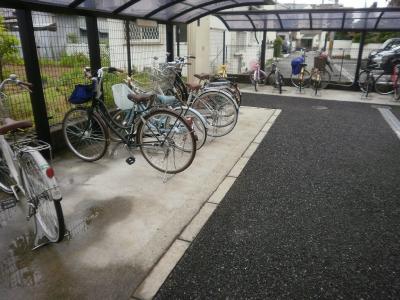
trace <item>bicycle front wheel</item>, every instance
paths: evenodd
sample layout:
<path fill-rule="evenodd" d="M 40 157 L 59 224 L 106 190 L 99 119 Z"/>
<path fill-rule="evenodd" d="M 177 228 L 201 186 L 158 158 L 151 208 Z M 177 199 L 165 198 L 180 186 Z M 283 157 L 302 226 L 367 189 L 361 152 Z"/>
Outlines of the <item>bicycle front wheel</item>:
<path fill-rule="evenodd" d="M 160 110 L 158 109 L 151 112 L 144 117 L 144 122 L 140 123 L 137 131 L 136 140 L 145 159 L 151 166 L 159 171 L 171 174 L 175 174 L 183 171 L 189 167 L 193 161 L 196 151 L 196 143 L 194 133 L 185 119 L 173 112 L 168 110 Z"/>
<path fill-rule="evenodd" d="M 77 156 L 83 160 L 88 161 L 95 161 L 103 157 L 107 150 L 109 143 L 109 132 L 101 120 L 92 110 L 84 108 L 72 108 L 65 116 L 63 122 L 63 134 L 68 148 Z"/>
<path fill-rule="evenodd" d="M 28 201 L 33 205 L 34 213 L 37 223 L 42 229 L 44 234 L 50 242 L 59 242 L 63 239 L 65 232 L 64 218 L 60 200 L 54 200 L 51 191 L 55 186 L 48 181 L 56 179 L 52 178 L 48 178 L 44 171 L 40 168 L 47 165 L 47 163 L 43 157 L 37 152 L 25 152 L 21 157 L 21 167 L 23 179 L 24 179 L 25 191 L 27 193 Z"/>
<path fill-rule="evenodd" d="M 211 91 L 209 90 L 199 95 L 193 102 L 192 107 L 200 113 L 204 117 L 207 122 L 208 131 L 208 135 L 215 137 L 220 137 L 225 135 L 231 132 L 235 126 L 237 122 L 238 118 L 238 108 L 236 102 L 227 94 L 221 91 Z"/>
<path fill-rule="evenodd" d="M 400 101 L 400 77 L 398 77 L 394 85 L 394 100 L 398 101 L 399 99 Z"/>
<path fill-rule="evenodd" d="M 304 70 L 303 72 L 303 76 L 301 73 L 294 75 L 295 74 L 291 74 L 291 78 L 290 79 L 293 86 L 298 88 L 301 86 L 302 88 L 307 87 L 309 86 L 310 82 L 310 73 L 306 70 Z"/>
<path fill-rule="evenodd" d="M 199 112 L 198 113 L 195 109 L 184 107 L 177 107 L 173 109 L 177 114 L 187 119 L 191 118 L 191 123 L 190 123 L 194 132 L 195 137 L 196 141 L 196 150 L 199 150 L 204 145 L 207 138 L 207 131 L 206 122 Z"/>
<path fill-rule="evenodd" d="M 383 95 L 385 95 L 390 94 L 394 92 L 393 88 L 393 84 L 391 79 L 391 75 L 389 74 L 382 74 L 378 76 L 375 81 L 375 91 L 380 94 Z"/>

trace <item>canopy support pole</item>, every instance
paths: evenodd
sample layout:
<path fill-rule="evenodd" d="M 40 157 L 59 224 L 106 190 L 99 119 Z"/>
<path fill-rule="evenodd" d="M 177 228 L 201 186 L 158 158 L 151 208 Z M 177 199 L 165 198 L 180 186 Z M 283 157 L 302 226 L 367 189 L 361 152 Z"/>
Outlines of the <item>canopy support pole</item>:
<path fill-rule="evenodd" d="M 353 85 L 353 87 L 357 87 L 358 82 L 359 78 L 359 74 L 361 67 L 362 58 L 363 50 L 365 43 L 367 31 L 362 31 L 361 33 L 360 40 L 358 56 L 357 63 L 356 67 L 354 80 Z"/>
<path fill-rule="evenodd" d="M 178 26 L 174 27 L 176 28 L 176 40 L 177 52 L 177 56 L 180 57 L 180 27 Z"/>
<path fill-rule="evenodd" d="M 167 61 L 173 61 L 174 57 L 173 34 L 173 25 L 172 23 L 168 23 L 167 25 L 166 23 L 166 51 L 169 53 L 167 57 Z"/>
<path fill-rule="evenodd" d="M 263 71 L 265 71 L 266 52 L 266 31 L 263 31 L 263 37 L 261 45 L 261 53 L 260 62 L 260 66 Z"/>
<path fill-rule="evenodd" d="M 17 9 L 16 11 L 23 56 L 25 64 L 26 76 L 28 81 L 33 84 L 32 91 L 30 95 L 32 110 L 37 134 L 39 139 L 49 143 L 51 143 L 50 129 L 47 112 L 41 77 L 40 68 L 36 45 L 31 11 L 26 9 Z"/>
<path fill-rule="evenodd" d="M 129 22 L 131 21 L 126 20 L 125 23 L 125 33 L 126 41 L 127 59 L 127 63 L 128 73 L 130 77 L 132 74 L 132 69 L 131 52 L 131 48 L 130 35 L 130 31 Z"/>
<path fill-rule="evenodd" d="M 223 52 L 223 64 L 226 64 L 226 32 L 224 29 L 223 34 L 223 50 L 222 48 Z"/>
<path fill-rule="evenodd" d="M 87 33 L 89 53 L 91 72 L 94 77 L 97 73 L 98 69 L 102 68 L 101 67 L 101 57 L 99 41 L 98 27 L 97 23 L 97 19 L 98 18 L 89 16 L 85 18 L 86 20 Z"/>

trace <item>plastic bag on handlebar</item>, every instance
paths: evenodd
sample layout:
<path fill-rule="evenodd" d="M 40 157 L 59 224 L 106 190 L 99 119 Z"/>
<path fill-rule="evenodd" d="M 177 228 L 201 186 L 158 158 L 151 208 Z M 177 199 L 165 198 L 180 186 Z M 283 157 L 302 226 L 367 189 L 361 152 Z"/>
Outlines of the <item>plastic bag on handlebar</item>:
<path fill-rule="evenodd" d="M 75 86 L 74 90 L 69 98 L 69 102 L 73 104 L 82 104 L 89 101 L 93 98 L 94 94 L 94 86 L 93 84 L 87 85 L 82 85 L 80 84 Z"/>

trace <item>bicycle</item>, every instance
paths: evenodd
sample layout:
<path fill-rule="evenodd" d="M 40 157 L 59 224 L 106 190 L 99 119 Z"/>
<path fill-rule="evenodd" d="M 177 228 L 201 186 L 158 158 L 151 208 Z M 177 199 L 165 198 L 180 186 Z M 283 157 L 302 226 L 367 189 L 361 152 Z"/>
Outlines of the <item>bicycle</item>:
<path fill-rule="evenodd" d="M 0 207 L 4 210 L 14 207 L 20 199 L 18 192 L 20 190 L 25 197 L 28 205 L 27 220 L 29 220 L 33 217 L 35 221 L 36 245 L 33 249 L 40 247 L 48 243 L 58 243 L 63 239 L 65 232 L 64 218 L 61 204 L 62 196 L 54 175 L 54 170 L 42 155 L 41 152 L 45 152 L 49 153 L 51 159 L 51 146 L 46 142 L 33 138 L 17 139 L 16 134 L 33 126 L 32 122 L 28 121 L 16 121 L 8 117 L 4 117 L 3 123 L 0 127 L 0 188 L 3 192 L 15 196 L 2 201 Z M 18 80 L 16 75 L 12 74 L 0 84 L 0 106 L 2 110 L 2 114 L 8 115 L 8 110 L 5 103 L 7 98 L 6 94 L 2 92 L 7 84 L 14 84 L 30 92 L 31 84 Z M 12 143 L 7 141 L 6 136 L 11 136 Z M 39 227 L 44 235 L 39 237 Z M 46 242 L 41 241 L 44 236 L 47 240 Z"/>
<path fill-rule="evenodd" d="M 154 106 L 161 107 L 159 106 L 170 108 L 180 115 L 191 121 L 191 125 L 195 135 L 196 141 L 196 150 L 199 150 L 204 145 L 207 138 L 207 130 L 206 121 L 200 113 L 191 107 L 183 105 L 175 96 L 172 96 L 157 94 L 155 98 Z M 130 122 L 133 113 L 132 109 L 133 103 L 126 98 L 129 93 L 145 93 L 147 92 L 145 87 L 143 87 L 143 83 L 141 83 L 131 77 L 127 77 L 124 84 L 117 84 L 112 86 L 115 105 L 120 109 L 113 115 L 113 118 L 118 124 L 126 126 Z M 153 82 L 155 85 L 154 90 L 158 90 L 157 83 Z"/>
<path fill-rule="evenodd" d="M 266 83 L 267 76 L 265 72 L 262 70 L 259 62 L 256 62 L 254 66 L 254 70 L 252 70 L 250 76 L 250 80 L 255 89 L 256 93 L 258 90 L 258 85 L 261 83 Z"/>
<path fill-rule="evenodd" d="M 310 78 L 311 82 L 311 86 L 315 93 L 315 95 L 316 97 L 318 93 L 318 89 L 321 89 L 321 71 L 317 68 L 313 68 L 311 72 L 311 76 Z"/>
<path fill-rule="evenodd" d="M 365 97 L 368 97 L 369 93 L 375 90 L 376 85 L 375 84 L 375 80 L 373 72 L 377 69 L 377 65 L 375 64 L 367 64 L 367 66 L 360 72 L 359 77 L 358 84 L 360 89 L 362 93 Z"/>
<path fill-rule="evenodd" d="M 394 93 L 394 84 L 392 80 L 392 73 L 388 72 L 388 70 L 385 71 L 381 69 L 380 70 L 378 65 L 370 62 L 368 62 L 366 66 L 360 73 L 358 82 L 360 89 L 363 93 L 367 93 L 364 87 L 366 87 L 365 81 L 367 77 L 371 81 L 367 84 L 371 86 L 368 92 L 374 91 L 382 95 L 388 95 Z M 380 71 L 380 74 L 375 74 L 375 71 Z"/>
<path fill-rule="evenodd" d="M 278 89 L 280 94 L 282 94 L 282 88 L 284 80 L 284 78 L 279 69 L 277 65 L 277 63 L 272 63 L 271 68 L 271 70 L 267 77 L 266 82 L 268 82 L 273 87 Z"/>
<path fill-rule="evenodd" d="M 105 72 L 114 73 L 123 71 L 113 67 L 102 67 L 97 72 L 97 76 L 92 76 L 89 68 L 85 68 L 85 77 L 91 79 L 92 85 L 77 85 L 69 100 L 73 104 L 79 105 L 66 112 L 62 125 L 64 138 L 69 149 L 79 158 L 86 161 L 96 161 L 104 156 L 108 148 L 110 142 L 109 135 L 111 130 L 126 147 L 130 155 L 126 160 L 127 164 L 132 165 L 136 160 L 131 150 L 138 147 L 146 161 L 155 169 L 166 174 L 175 174 L 183 171 L 189 167 L 194 159 L 196 151 L 196 143 L 193 130 L 187 120 L 171 110 L 151 107 L 156 95 L 151 93 L 135 94 L 130 94 L 126 97 L 133 102 L 131 121 L 124 125 L 117 123 L 108 111 L 103 100 L 102 91 L 103 76 Z M 89 106 L 83 105 L 91 101 Z"/>
<path fill-rule="evenodd" d="M 392 78 L 394 94 L 394 99 L 395 101 L 399 101 L 400 99 L 400 75 L 400 64 L 396 64 L 393 69 Z"/>
<path fill-rule="evenodd" d="M 213 137 L 221 137 L 231 132 L 236 125 L 238 117 L 239 106 L 233 97 L 231 93 L 227 91 L 227 85 L 226 81 L 223 82 L 218 82 L 214 87 L 207 84 L 184 84 L 185 95 L 188 97 L 183 100 L 176 94 L 174 89 L 169 89 L 169 94 L 174 96 L 181 101 L 181 105 L 190 107 L 199 112 L 204 118 L 206 120 L 207 134 Z M 175 72 L 176 76 L 175 78 L 179 78 L 179 71 L 184 63 L 184 59 L 179 59 L 179 61 L 167 63 L 162 66 L 170 72 Z M 189 94 L 191 98 L 189 101 Z"/>

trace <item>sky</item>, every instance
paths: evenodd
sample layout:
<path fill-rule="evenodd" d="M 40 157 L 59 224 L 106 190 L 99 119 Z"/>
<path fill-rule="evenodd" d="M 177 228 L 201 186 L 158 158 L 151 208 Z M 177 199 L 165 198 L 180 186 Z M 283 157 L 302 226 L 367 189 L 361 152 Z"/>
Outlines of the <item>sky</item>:
<path fill-rule="evenodd" d="M 339 4 L 342 4 L 347 7 L 351 7 L 358 8 L 365 7 L 366 3 L 366 7 L 370 7 L 373 3 L 373 2 L 377 2 L 378 3 L 378 7 L 386 7 L 388 1 L 386 0 L 339 0 Z M 326 4 L 333 4 L 335 0 L 282 0 L 281 0 L 276 1 L 280 4 L 286 3 L 307 4 L 320 4 L 323 2 Z"/>

